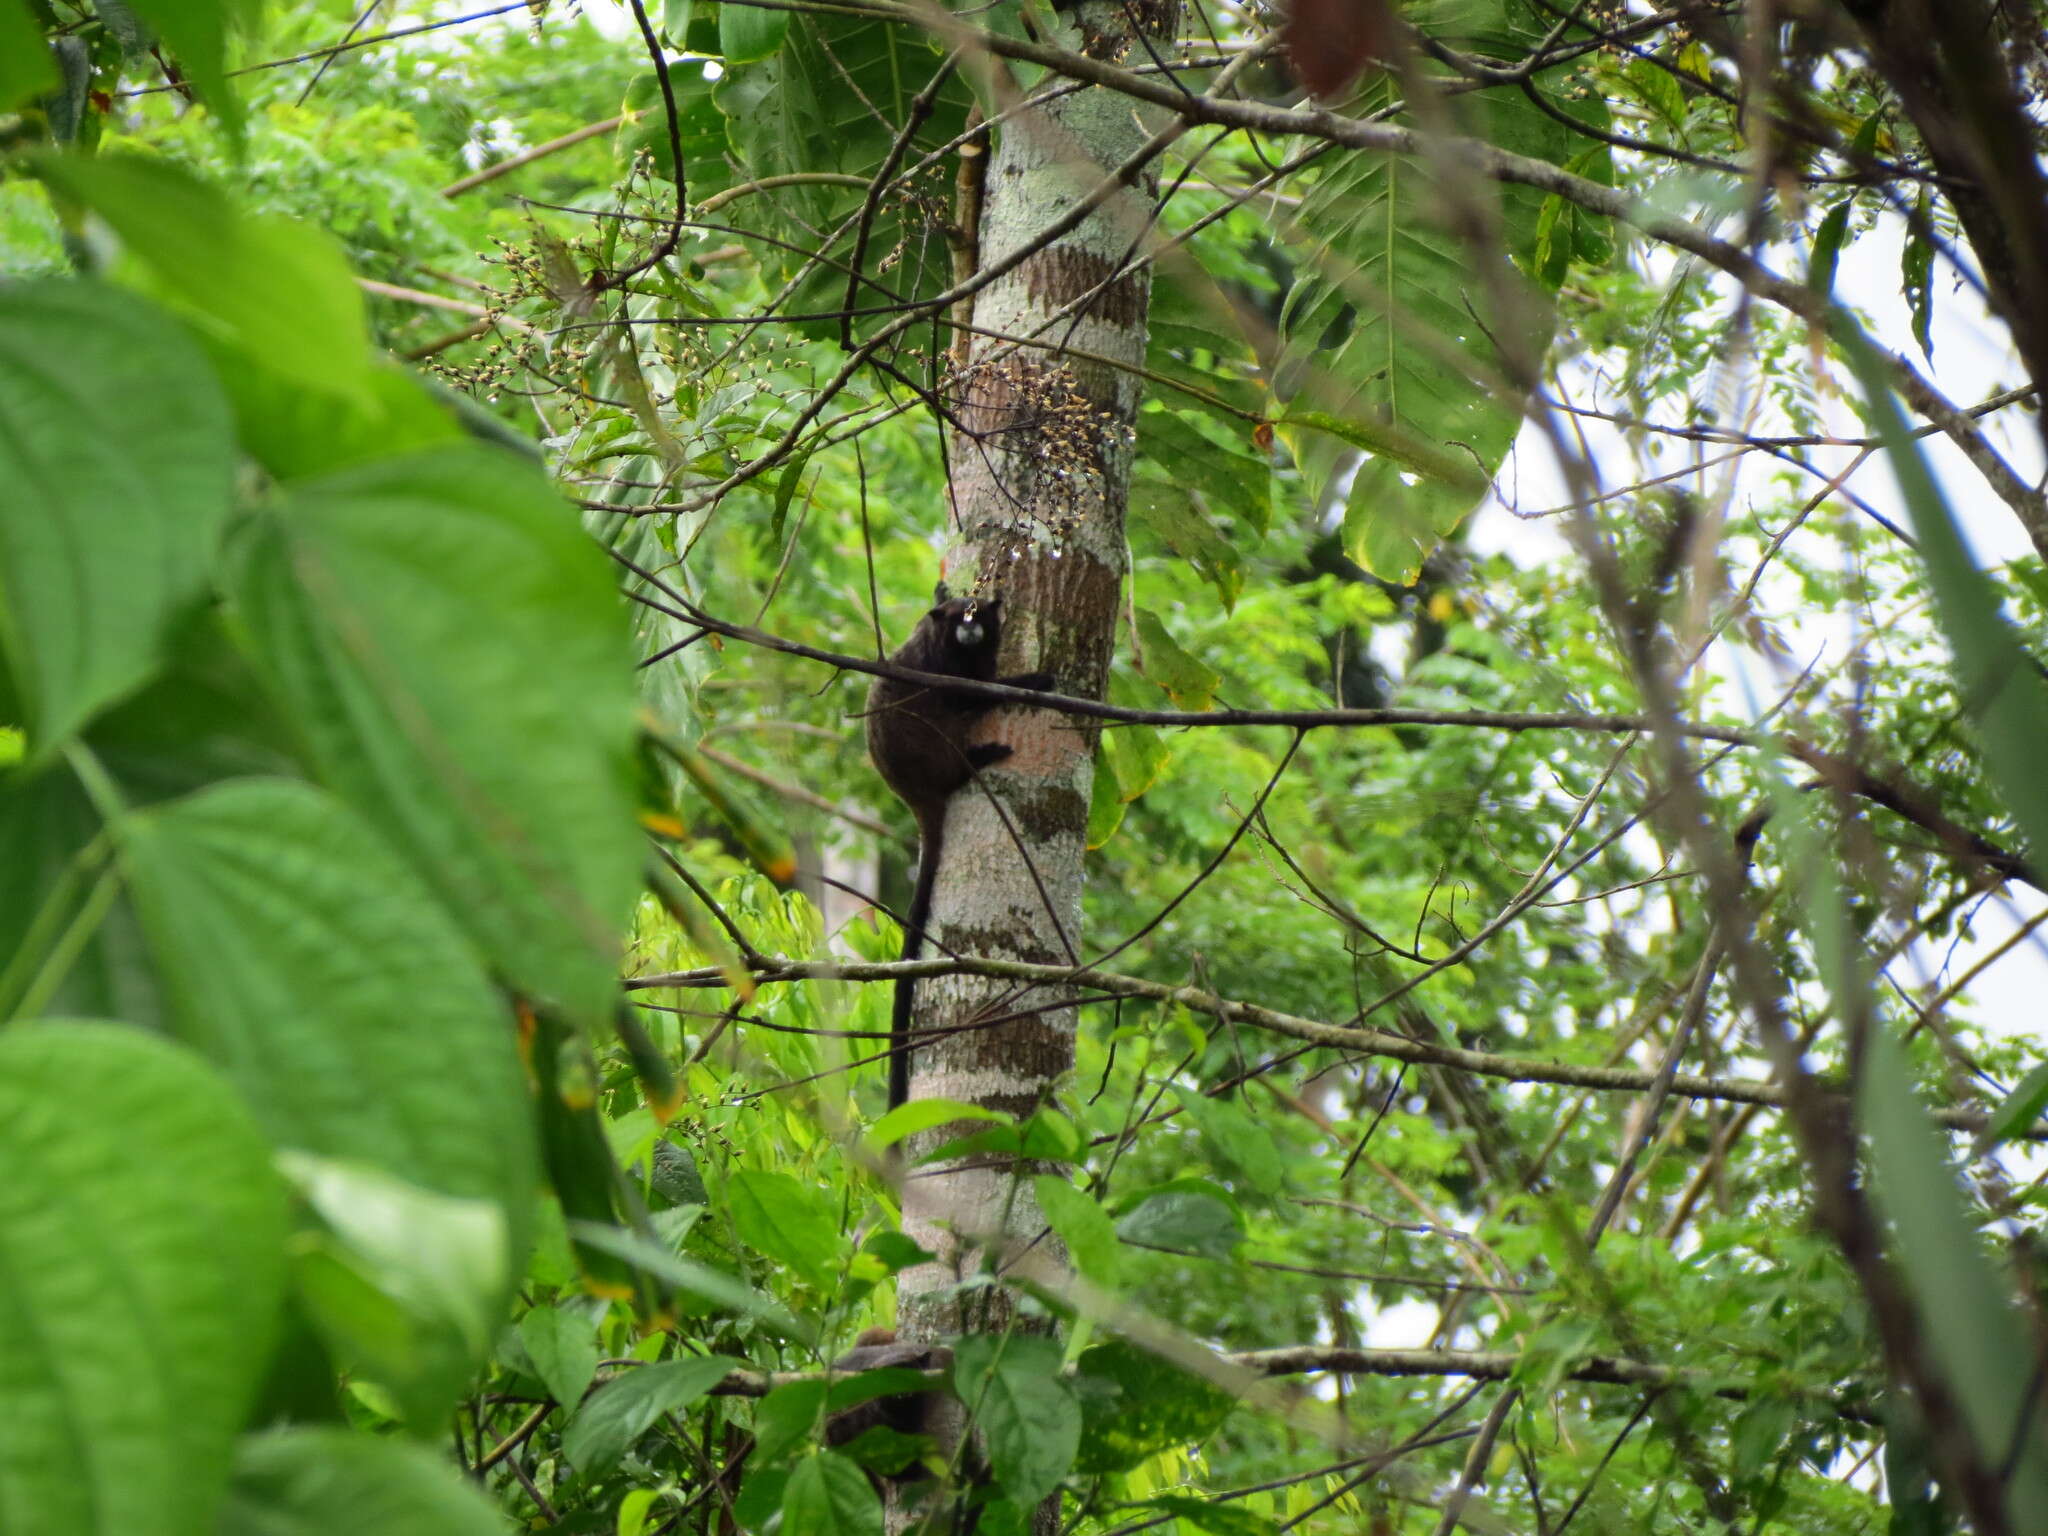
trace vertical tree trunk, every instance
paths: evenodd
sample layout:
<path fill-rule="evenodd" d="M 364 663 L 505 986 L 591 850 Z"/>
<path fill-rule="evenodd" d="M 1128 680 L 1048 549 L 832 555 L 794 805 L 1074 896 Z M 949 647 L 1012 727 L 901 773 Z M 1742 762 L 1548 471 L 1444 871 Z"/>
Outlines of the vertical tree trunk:
<path fill-rule="evenodd" d="M 1142 365 L 1150 284 L 1146 270 L 1105 282 L 1139 245 L 1157 179 L 1140 170 L 1072 230 L 1046 240 L 1043 232 L 1132 160 L 1148 139 L 1128 100 L 1091 88 L 999 123 L 983 191 L 977 244 L 981 271 L 1031 252 L 977 295 L 971 351 L 957 397 L 962 425 L 951 450 L 956 540 L 947 565 L 951 585 L 1004 599 L 1003 671 L 1049 670 L 1061 692 L 1103 696 L 1125 563 L 1124 517 L 1141 380 L 1128 370 L 1072 354 Z M 1051 712 L 1000 709 L 980 729 L 1016 753 L 952 800 L 932 913 L 941 947 L 1057 963 L 1081 958 L 1080 901 L 1094 734 Z M 901 1276 L 898 1301 L 905 1336 L 927 1338 L 1007 1326 L 998 1292 L 967 1313 L 949 1287 L 986 1263 L 1055 1274 L 1064 1259 L 1043 1228 L 1024 1170 L 984 1160 L 916 1170 L 903 1186 L 905 1228 L 942 1259 Z M 961 1029 L 922 1046 L 913 1059 L 912 1096 L 957 1099 L 1026 1116 L 1050 1100 L 1072 1062 L 1075 1013 L 1052 988 L 1028 993 L 980 978 L 950 978 L 919 987 L 919 1030 Z M 1174 5 L 1089 2 L 1058 16 L 1080 30 L 1079 46 L 1100 58 L 1138 50 L 1135 26 L 1169 35 Z M 960 1029 L 1001 1014 L 1002 1023 Z"/>

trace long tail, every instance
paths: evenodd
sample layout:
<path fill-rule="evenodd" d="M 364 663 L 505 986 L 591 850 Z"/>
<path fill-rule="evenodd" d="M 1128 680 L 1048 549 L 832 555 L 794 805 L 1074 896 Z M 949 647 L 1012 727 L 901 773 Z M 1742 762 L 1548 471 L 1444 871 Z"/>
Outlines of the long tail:
<path fill-rule="evenodd" d="M 921 826 L 916 883 L 903 934 L 902 960 L 918 959 L 930 913 L 940 850 L 940 828 Z M 914 978 L 900 977 L 895 984 L 890 1040 L 889 1088 L 888 1107 L 892 1109 L 908 1101 L 910 1080 Z"/>

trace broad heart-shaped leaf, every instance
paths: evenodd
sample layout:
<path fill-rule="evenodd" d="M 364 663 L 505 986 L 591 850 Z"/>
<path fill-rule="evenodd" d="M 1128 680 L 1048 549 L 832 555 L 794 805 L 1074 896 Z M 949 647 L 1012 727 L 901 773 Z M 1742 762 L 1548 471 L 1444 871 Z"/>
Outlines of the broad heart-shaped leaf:
<path fill-rule="evenodd" d="M 218 1528 L 219 1536 L 508 1536 L 511 1528 L 486 1495 L 437 1456 L 402 1440 L 324 1428 L 298 1428 L 275 1431 L 245 1440 L 236 1457 L 233 1482 Z"/>
<path fill-rule="evenodd" d="M 291 381 L 318 394 L 363 396 L 374 364 L 366 340 L 364 305 L 339 246 L 322 232 L 297 221 L 241 215 L 222 191 L 165 161 L 126 154 L 96 158 L 46 156 L 36 163 L 39 174 L 54 187 L 89 207 L 117 231 L 127 249 L 167 291 L 191 311 L 202 328 Z M 199 9 L 214 0 L 178 0 Z"/>
<path fill-rule="evenodd" d="M 1350 424 L 1341 433 L 1303 424 L 1281 427 L 1316 492 L 1353 461 L 1347 441 L 1370 435 L 1380 444 L 1359 469 L 1346 497 L 1345 550 L 1375 575 L 1403 582 L 1414 580 L 1426 555 L 1479 501 L 1473 484 L 1491 477 L 1513 441 L 1521 419 L 1517 400 L 1503 396 L 1497 339 L 1517 332 L 1525 348 L 1540 349 L 1551 321 L 1547 296 L 1506 264 L 1482 271 L 1468 241 L 1450 232 L 1441 215 L 1450 197 L 1497 197 L 1492 185 L 1473 175 L 1448 188 L 1420 160 L 1353 153 L 1325 160 L 1292 224 L 1302 271 L 1282 317 L 1287 346 L 1275 377 L 1295 419 Z M 1510 86 L 1471 93 L 1450 102 L 1460 131 L 1518 154 L 1562 163 L 1577 144 L 1569 129 Z M 1503 58 L 1519 57 L 1540 30 L 1518 0 L 1435 0 L 1404 12 L 1404 20 L 1465 51 Z M 1507 250 L 1524 263 L 1534 257 L 1542 198 L 1531 189 L 1502 186 L 1494 206 Z M 1360 107 L 1383 105 L 1395 87 L 1384 77 L 1367 86 Z M 1532 87 L 1557 96 L 1558 77 L 1546 76 Z"/>
<path fill-rule="evenodd" d="M 1071 1389 L 1060 1375 L 1062 1349 L 1057 1341 L 1036 1335 L 982 1335 L 964 1337 L 955 1346 L 955 1387 L 985 1437 L 993 1470 L 1005 1493 L 1026 1507 L 1049 1495 L 1073 1467 L 1081 1438 L 1082 1414 Z"/>
<path fill-rule="evenodd" d="M 509 1015 L 468 941 L 422 881 L 360 816 L 315 786 L 284 780 L 235 780 L 154 811 L 136 814 L 116 829 L 129 886 L 172 1002 L 172 1027 L 219 1065 L 255 1107 L 276 1144 L 378 1167 L 424 1189 L 492 1203 L 514 1247 L 507 1269 L 518 1264 L 537 1168 L 531 1114 Z"/>
<path fill-rule="evenodd" d="M 101 837 L 102 819 L 68 764 L 60 760 L 33 774 L 18 769 L 0 777 L 0 919 L 0 1018 L 14 1012 L 117 1017 L 152 1028 L 162 1019 L 161 987 L 129 903 L 117 887 Z M 63 953 L 79 924 L 90 925 L 90 936 Z"/>
<path fill-rule="evenodd" d="M 287 481 L 462 438 L 455 410 L 368 346 L 363 299 L 338 246 L 320 231 L 283 219 L 246 216 L 219 190 L 162 161 L 113 156 L 89 160 L 49 157 L 37 163 L 51 185 L 89 206 L 115 228 L 148 277 L 190 316 L 226 390 L 243 448 L 277 479 Z"/>
<path fill-rule="evenodd" d="M 630 1370 L 599 1387 L 576 1414 L 563 1438 L 563 1452 L 578 1470 L 587 1475 L 607 1472 L 659 1417 L 695 1403 L 742 1362 L 713 1355 L 677 1360 Z"/>
<path fill-rule="evenodd" d="M 234 1442 L 259 1388 L 277 1330 L 283 1287 L 284 1194 L 261 1133 L 229 1086 L 187 1049 L 128 1027 L 103 1023 L 57 1022 L 13 1026 L 0 1036 L 0 1380 L 0 1511 L 8 1532 L 79 1536 L 197 1536 L 212 1531 L 216 1504 L 226 1484 Z"/>
<path fill-rule="evenodd" d="M 841 1251 L 840 1223 L 823 1193 L 787 1174 L 758 1170 L 739 1170 L 727 1181 L 727 1202 L 736 1232 L 751 1248 L 788 1265 L 813 1284 L 822 1284 L 832 1273 Z"/>
<path fill-rule="evenodd" d="M 93 712 L 140 684 L 151 673 L 174 617 L 200 596 L 231 502 L 235 451 L 228 408 L 205 356 L 182 329 L 160 310 L 118 290 L 83 281 L 0 285 L 0 579 L 0 643 L 26 712 L 33 755 L 58 747 Z"/>
<path fill-rule="evenodd" d="M 883 1511 L 878 1497 L 865 1472 L 852 1460 L 833 1451 L 819 1451 L 803 1459 L 791 1470 L 781 1498 L 782 1530 L 787 1536 L 878 1536 L 884 1531 Z"/>
<path fill-rule="evenodd" d="M 428 880 L 501 972 L 522 990 L 587 1025 L 608 1016 L 619 934 L 639 879 L 631 784 L 632 694 L 624 618 L 602 557 L 538 475 L 497 450 L 467 446 L 409 456 L 308 483 L 247 527 L 233 584 L 254 658 L 304 738 L 321 779 L 364 813 Z"/>

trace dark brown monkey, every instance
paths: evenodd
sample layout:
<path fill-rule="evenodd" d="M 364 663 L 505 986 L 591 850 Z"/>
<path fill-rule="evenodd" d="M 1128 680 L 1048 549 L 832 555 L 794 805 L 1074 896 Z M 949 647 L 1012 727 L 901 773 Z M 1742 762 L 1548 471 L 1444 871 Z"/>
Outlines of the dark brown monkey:
<path fill-rule="evenodd" d="M 832 1373 L 849 1375 L 890 1368 L 923 1371 L 950 1369 L 953 1358 L 951 1349 L 943 1345 L 899 1343 L 894 1329 L 876 1326 L 861 1333 L 851 1349 L 830 1364 Z M 831 1415 L 825 1426 L 825 1442 L 834 1448 L 848 1444 L 870 1428 L 880 1426 L 908 1436 L 922 1431 L 922 1393 L 906 1393 L 874 1398 Z M 920 1467 L 898 1481 L 914 1481 L 925 1474 Z"/>
<path fill-rule="evenodd" d="M 885 782 L 911 810 L 919 827 L 919 853 L 913 897 L 904 928 L 902 959 L 916 959 L 923 943 L 941 850 L 947 801 L 979 769 L 1007 759 L 1013 749 L 1000 743 L 968 744 L 969 732 L 993 705 L 987 699 L 949 692 L 879 676 L 868 693 L 865 733 L 871 757 Z M 932 607 L 890 661 L 910 670 L 1043 691 L 1053 688 L 1053 679 L 1044 672 L 997 678 L 995 670 L 1001 635 L 1001 599 L 951 598 L 941 584 Z M 913 980 L 898 979 L 892 1013 L 889 1106 L 892 1110 L 908 1098 Z"/>

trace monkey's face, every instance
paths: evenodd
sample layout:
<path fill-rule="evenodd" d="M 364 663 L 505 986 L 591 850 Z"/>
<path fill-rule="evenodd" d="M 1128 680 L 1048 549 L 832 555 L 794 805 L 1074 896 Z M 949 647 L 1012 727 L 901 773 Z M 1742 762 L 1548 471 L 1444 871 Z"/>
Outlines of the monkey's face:
<path fill-rule="evenodd" d="M 948 648 L 958 660 L 955 669 L 965 675 L 977 675 L 992 666 L 1000 640 L 1000 599 L 981 599 L 955 598 L 938 604 L 930 610 L 930 620 Z"/>

